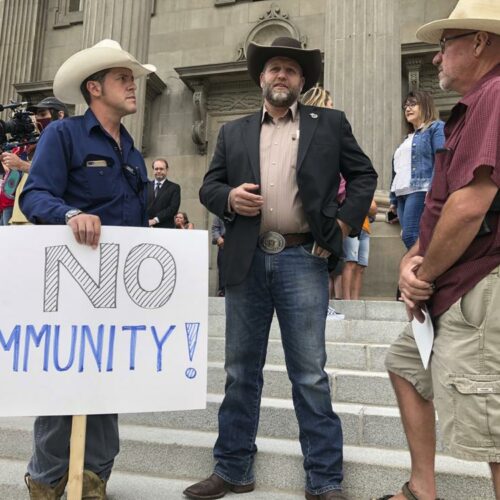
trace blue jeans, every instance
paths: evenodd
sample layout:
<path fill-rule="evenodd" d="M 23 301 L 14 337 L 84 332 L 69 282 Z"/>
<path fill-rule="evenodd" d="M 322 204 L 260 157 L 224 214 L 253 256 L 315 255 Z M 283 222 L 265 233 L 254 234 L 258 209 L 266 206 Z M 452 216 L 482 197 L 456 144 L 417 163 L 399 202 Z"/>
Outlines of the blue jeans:
<path fill-rule="evenodd" d="M 264 368 L 270 327 L 275 310 L 279 322 L 288 375 L 292 385 L 292 395 L 299 426 L 306 478 L 306 488 L 312 495 L 341 489 L 343 459 L 342 454 L 343 439 L 340 419 L 332 410 L 329 379 L 324 369 L 326 360 L 325 345 L 325 322 L 328 305 L 328 272 L 326 259 L 311 255 L 311 245 L 287 248 L 274 256 L 257 249 L 248 274 L 243 283 L 235 286 L 226 286 L 226 332 L 225 369 L 227 374 L 224 399 L 219 412 L 219 435 L 214 448 L 214 456 L 216 460 L 215 473 L 230 483 L 244 485 L 254 481 L 252 466 L 257 449 L 255 443 L 258 426 Z"/>
<path fill-rule="evenodd" d="M 424 191 L 420 191 L 397 197 L 397 213 L 402 229 L 402 240 L 408 250 L 414 245 L 418 238 L 419 234 L 419 226 L 421 217 L 424 209 L 425 197 L 427 193 Z"/>
<path fill-rule="evenodd" d="M 1 213 L 0 211 L 0 226 L 7 226 L 10 219 L 11 219 L 13 211 L 13 207 L 7 207 L 9 208 L 5 208 Z"/>
<path fill-rule="evenodd" d="M 34 481 L 55 486 L 68 470 L 69 462 L 69 446 L 72 420 L 72 416 L 47 416 L 36 418 L 34 426 L 34 437 L 33 454 L 28 466 L 28 472 Z M 116 414 L 107 415 L 88 415 L 87 421 L 84 468 L 93 472 L 105 480 L 109 478 L 115 457 L 119 451 L 118 418 Z"/>

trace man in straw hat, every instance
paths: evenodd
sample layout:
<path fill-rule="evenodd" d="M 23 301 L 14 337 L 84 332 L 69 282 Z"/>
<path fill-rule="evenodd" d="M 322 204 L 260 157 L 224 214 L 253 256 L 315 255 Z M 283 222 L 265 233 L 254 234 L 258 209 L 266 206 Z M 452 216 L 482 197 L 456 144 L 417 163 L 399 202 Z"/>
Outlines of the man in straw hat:
<path fill-rule="evenodd" d="M 46 129 L 39 142 L 29 177 L 21 197 L 21 208 L 31 222 L 39 224 L 68 224 L 78 242 L 97 249 L 102 225 L 147 226 L 146 209 L 146 195 L 147 175 L 144 161 L 139 151 L 134 148 L 133 140 L 121 123 L 122 117 L 137 112 L 134 78 L 143 76 L 156 70 L 154 66 L 141 64 L 113 40 L 103 40 L 92 47 L 74 54 L 59 68 L 54 80 L 54 95 L 65 103 L 77 104 L 86 102 L 90 108 L 82 115 L 55 122 Z M 38 417 L 35 422 L 33 455 L 28 467 L 26 480 L 32 499 L 59 499 L 63 494 L 67 480 L 69 439 L 71 428 L 71 417 L 67 416 Z M 119 448 L 117 415 L 90 415 L 87 421 L 83 499 L 104 500 L 106 484 Z"/>
<path fill-rule="evenodd" d="M 500 2 L 496 0 L 460 0 L 448 18 L 424 25 L 417 32 L 417 38 L 428 43 L 439 43 L 441 49 L 434 58 L 441 88 L 458 92 L 463 97 L 453 109 L 445 128 L 445 148 L 437 153 L 433 183 L 421 221 L 419 239 L 402 260 L 400 268 L 400 289 L 410 317 L 423 321 L 423 309 L 426 304 L 434 321 L 436 333 L 430 370 L 424 371 L 413 336 L 409 333 L 403 335 L 391 346 L 386 362 L 397 397 L 412 459 L 412 475 L 400 493 L 384 498 L 431 500 L 436 498 L 434 474 L 435 438 L 434 399 L 444 440 L 454 456 L 464 459 L 490 462 L 497 500 L 500 496 L 500 251 L 499 211 L 500 161 Z"/>
<path fill-rule="evenodd" d="M 248 72 L 262 91 L 265 106 L 259 112 L 224 125 L 220 131 L 213 159 L 200 191 L 200 199 L 209 210 L 224 220 L 226 225 L 224 270 L 226 282 L 226 393 L 219 412 L 219 436 L 214 449 L 216 463 L 214 472 L 209 478 L 186 489 L 183 494 L 192 499 L 213 499 L 223 497 L 228 491 L 243 493 L 254 490 L 253 462 L 257 449 L 255 444 L 269 331 L 274 312 L 278 315 L 289 377 L 292 383 L 294 405 L 299 425 L 306 475 L 306 499 L 342 499 L 342 433 L 340 420 L 332 410 L 329 379 L 325 371 L 325 322 L 328 306 L 328 267 L 333 268 L 342 250 L 343 235 L 359 233 L 375 189 L 377 176 L 369 160 L 357 145 L 343 111 L 297 105 L 299 94 L 315 85 L 321 73 L 321 55 L 319 50 L 305 50 L 297 40 L 283 36 L 267 46 L 250 43 L 247 53 Z M 340 209 L 336 201 L 341 172 L 348 185 L 346 200 Z"/>

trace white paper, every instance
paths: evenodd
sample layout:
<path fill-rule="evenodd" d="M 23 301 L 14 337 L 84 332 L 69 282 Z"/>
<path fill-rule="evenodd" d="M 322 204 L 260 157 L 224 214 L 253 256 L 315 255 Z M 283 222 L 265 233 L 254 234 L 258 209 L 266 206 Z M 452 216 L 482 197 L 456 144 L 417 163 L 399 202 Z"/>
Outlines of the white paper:
<path fill-rule="evenodd" d="M 103 227 L 99 249 L 77 244 L 68 226 L 12 226 L 0 228 L 1 281 L 0 310 L 0 374 L 3 389 L 0 393 L 0 416 L 99 414 L 204 408 L 206 403 L 207 375 L 208 292 L 208 237 L 206 231 L 184 231 L 169 229 Z"/>
<path fill-rule="evenodd" d="M 412 329 L 424 368 L 427 370 L 433 345 L 434 337 L 434 331 L 432 321 L 429 313 L 426 307 L 424 305 L 423 312 L 425 316 L 425 321 L 422 323 L 415 319 L 412 320 Z"/>

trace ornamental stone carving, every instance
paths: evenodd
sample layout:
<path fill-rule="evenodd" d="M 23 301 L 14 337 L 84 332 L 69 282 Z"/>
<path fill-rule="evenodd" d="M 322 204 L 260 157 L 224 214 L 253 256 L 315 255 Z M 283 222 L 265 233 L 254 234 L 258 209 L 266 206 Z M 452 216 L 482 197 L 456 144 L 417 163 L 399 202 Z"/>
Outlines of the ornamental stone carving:
<path fill-rule="evenodd" d="M 192 141 L 196 144 L 200 155 L 205 155 L 207 151 L 207 136 L 206 117 L 207 113 L 206 100 L 206 86 L 201 82 L 198 84 L 194 85 L 193 99 L 194 121 L 192 128 Z"/>
<path fill-rule="evenodd" d="M 420 73 L 423 63 L 423 58 L 419 57 L 413 57 L 415 58 L 410 58 L 405 61 L 405 66 L 408 73 L 408 83 L 409 91 L 415 91 L 419 90 L 420 86 Z"/>
<path fill-rule="evenodd" d="M 251 41 L 259 44 L 266 45 L 270 44 L 275 38 L 282 36 L 286 36 L 294 38 L 300 41 L 304 48 L 307 44 L 307 38 L 301 35 L 296 25 L 289 19 L 289 15 L 285 12 L 283 12 L 281 8 L 277 3 L 273 3 L 259 19 L 258 23 L 253 27 L 247 35 L 245 41 L 241 43 L 237 50 L 237 56 L 236 60 L 245 60 L 247 47 Z"/>

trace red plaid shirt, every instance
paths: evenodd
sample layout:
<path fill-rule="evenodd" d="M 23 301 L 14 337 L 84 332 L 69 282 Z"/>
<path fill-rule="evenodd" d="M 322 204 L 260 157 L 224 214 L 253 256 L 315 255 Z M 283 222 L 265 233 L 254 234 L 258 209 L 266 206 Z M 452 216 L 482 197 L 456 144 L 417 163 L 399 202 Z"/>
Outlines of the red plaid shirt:
<path fill-rule="evenodd" d="M 419 250 L 420 255 L 425 255 L 430 243 L 433 231 L 439 219 L 444 204 L 451 193 L 468 185 L 473 179 L 475 170 L 482 166 L 492 167 L 491 179 L 500 189 L 500 66 L 499 64 L 476 84 L 455 106 L 445 128 L 446 141 L 443 149 L 436 154 L 434 176 L 432 186 L 427 196 L 424 212 L 420 223 Z M 499 217 L 497 213 L 491 219 L 491 234 L 475 238 L 458 261 L 435 281 L 436 289 L 429 304 L 432 316 L 436 317 L 444 312 L 455 302 L 470 290 L 500 263 L 500 232 Z"/>

